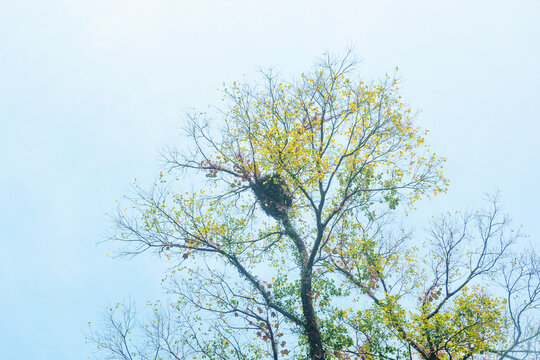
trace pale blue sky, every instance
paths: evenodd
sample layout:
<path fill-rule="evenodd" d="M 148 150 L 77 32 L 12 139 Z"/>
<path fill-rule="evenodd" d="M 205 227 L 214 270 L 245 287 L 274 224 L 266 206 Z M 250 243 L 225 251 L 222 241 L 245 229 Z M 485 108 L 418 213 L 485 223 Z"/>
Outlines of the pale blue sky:
<path fill-rule="evenodd" d="M 530 241 L 539 245 L 540 118 L 538 111 L 540 96 L 540 1 L 486 1 L 269 1 L 89 0 L 3 0 L 0 6 L 0 359 L 87 359 L 88 353 L 83 334 L 88 321 L 97 321 L 106 304 L 130 298 L 142 306 L 147 299 L 159 298 L 164 266 L 156 257 L 143 257 L 128 261 L 108 258 L 106 246 L 95 247 L 110 223 L 105 214 L 111 211 L 135 178 L 148 185 L 159 171 L 158 150 L 179 141 L 179 130 L 185 109 L 218 103 L 217 87 L 223 82 L 254 76 L 259 67 L 275 66 L 284 75 L 306 71 L 325 50 L 340 52 L 352 43 L 363 60 L 360 69 L 367 79 L 381 77 L 399 65 L 404 98 L 419 111 L 418 123 L 431 131 L 428 140 L 435 151 L 448 157 L 449 193 L 442 198 L 418 204 L 423 216 L 441 210 L 480 206 L 483 193 L 501 190 L 506 211 L 531 235 Z"/>

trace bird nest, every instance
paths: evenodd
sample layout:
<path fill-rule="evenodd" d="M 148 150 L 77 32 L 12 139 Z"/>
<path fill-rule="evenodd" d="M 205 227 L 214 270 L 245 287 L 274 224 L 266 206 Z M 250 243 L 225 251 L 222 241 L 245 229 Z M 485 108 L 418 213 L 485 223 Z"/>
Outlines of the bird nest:
<path fill-rule="evenodd" d="M 266 175 L 255 180 L 251 187 L 253 192 L 260 204 L 263 211 L 270 216 L 278 220 L 287 216 L 289 210 L 292 205 L 292 195 L 289 188 L 286 183 L 279 174 L 274 174 L 270 175 Z"/>

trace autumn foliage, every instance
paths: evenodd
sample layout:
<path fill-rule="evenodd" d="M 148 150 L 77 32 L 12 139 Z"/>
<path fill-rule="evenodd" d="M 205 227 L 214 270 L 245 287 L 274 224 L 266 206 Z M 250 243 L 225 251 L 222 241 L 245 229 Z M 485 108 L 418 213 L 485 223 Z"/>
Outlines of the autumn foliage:
<path fill-rule="evenodd" d="M 397 225 L 396 219 L 412 209 L 416 200 L 446 192 L 447 183 L 442 167 L 444 160 L 425 145 L 425 132 L 415 124 L 410 107 L 399 97 L 399 81 L 389 76 L 378 82 L 365 82 L 357 77 L 354 61 L 348 56 L 337 60 L 326 56 L 312 71 L 288 82 L 266 73 L 262 82 L 253 86 L 235 83 L 224 89 L 224 108 L 214 114 L 191 114 L 187 122 L 188 147 L 166 153 L 167 166 L 152 190 L 146 192 L 137 187 L 132 197 L 134 213 L 120 211 L 111 238 L 126 245 L 124 253 L 137 254 L 152 249 L 172 260 L 173 269 L 166 282 L 172 297 L 169 306 L 155 308 L 156 319 L 145 331 L 157 340 L 145 344 L 163 358 L 238 359 L 468 359 L 524 359 L 533 354 L 538 332 L 533 318 L 540 298 L 537 256 L 519 257 L 511 250 L 521 233 L 512 231 L 495 198 L 486 211 L 439 218 L 432 223 L 430 235 L 420 240 Z M 188 180 L 197 179 L 200 190 L 186 192 Z M 130 351 L 141 355 L 145 346 Z"/>

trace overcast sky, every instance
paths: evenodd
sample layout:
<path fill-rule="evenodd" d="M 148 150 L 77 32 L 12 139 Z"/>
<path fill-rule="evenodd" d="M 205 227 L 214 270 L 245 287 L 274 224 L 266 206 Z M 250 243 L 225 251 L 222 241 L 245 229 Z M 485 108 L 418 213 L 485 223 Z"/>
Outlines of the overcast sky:
<path fill-rule="evenodd" d="M 307 71 L 325 49 L 338 54 L 351 44 L 363 60 L 359 67 L 366 79 L 377 79 L 399 67 L 404 98 L 418 111 L 417 123 L 431 131 L 428 140 L 434 150 L 448 159 L 446 172 L 451 181 L 449 194 L 417 205 L 424 218 L 438 211 L 479 207 L 484 193 L 500 189 L 505 210 L 531 235 L 529 242 L 539 246 L 540 119 L 538 109 L 540 102 L 540 2 L 536 0 L 442 1 L 318 1 L 88 0 L 6 0 L 0 4 L 0 359 L 85 359 L 90 354 L 83 335 L 89 321 L 98 321 L 105 305 L 130 298 L 142 307 L 146 300 L 158 299 L 165 265 L 157 257 L 145 256 L 131 260 L 111 259 L 107 246 L 96 246 L 111 223 L 107 217 L 135 177 L 142 184 L 149 184 L 159 172 L 158 149 L 178 143 L 183 114 L 190 107 L 203 108 L 218 101 L 220 83 L 255 76 L 259 68 L 275 67 L 285 76 Z"/>

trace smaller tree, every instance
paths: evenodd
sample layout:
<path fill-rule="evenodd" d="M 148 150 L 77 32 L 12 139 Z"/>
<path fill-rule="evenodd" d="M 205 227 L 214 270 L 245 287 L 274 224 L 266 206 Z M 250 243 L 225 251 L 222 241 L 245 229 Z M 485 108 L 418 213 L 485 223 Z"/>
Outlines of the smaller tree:
<path fill-rule="evenodd" d="M 137 187 L 131 199 L 134 213 L 119 212 L 111 239 L 127 245 L 123 253 L 133 255 L 152 250 L 178 261 L 167 282 L 174 299 L 163 315 L 156 309 L 154 323 L 144 327 L 145 346 L 131 348 L 126 340 L 133 318 L 125 312 L 122 322 L 110 314 L 108 331 L 89 337 L 115 358 L 143 357 L 228 359 L 293 358 L 328 359 L 523 359 L 538 356 L 539 263 L 537 255 L 513 256 L 512 249 L 521 234 L 510 230 L 508 219 L 501 214 L 497 199 L 491 199 L 489 210 L 454 217 L 444 216 L 433 222 L 425 246 L 419 249 L 415 239 L 396 225 L 396 216 L 423 196 L 446 191 L 446 180 L 441 172 L 442 160 L 425 145 L 424 132 L 414 125 L 410 109 L 400 100 L 397 81 L 388 77 L 380 83 L 368 84 L 354 77 L 354 61 L 348 56 L 336 61 L 328 57 L 309 74 L 287 84 L 266 73 L 264 86 L 248 87 L 236 83 L 224 92 L 229 105 L 221 114 L 220 129 L 216 131 L 205 114 L 190 115 L 187 130 L 192 146 L 189 152 L 170 151 L 166 156 L 168 174 L 163 173 L 149 193 Z M 186 194 L 178 175 L 204 174 L 207 183 L 202 190 Z"/>

